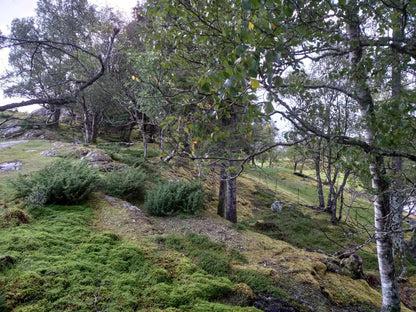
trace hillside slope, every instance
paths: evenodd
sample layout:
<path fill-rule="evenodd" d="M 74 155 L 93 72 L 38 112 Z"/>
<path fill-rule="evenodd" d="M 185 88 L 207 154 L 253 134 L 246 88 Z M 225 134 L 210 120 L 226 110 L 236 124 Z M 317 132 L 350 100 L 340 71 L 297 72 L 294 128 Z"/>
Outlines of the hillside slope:
<path fill-rule="evenodd" d="M 238 199 L 240 217 L 244 222 L 235 226 L 215 215 L 215 195 L 204 212 L 193 216 L 182 215 L 164 218 L 147 216 L 140 204 L 136 207 L 122 200 L 97 192 L 82 206 L 72 208 L 63 206 L 46 208 L 42 211 L 28 211 L 22 201 L 14 195 L 12 189 L 6 182 L 16 175 L 16 171 L 0 172 L 1 212 L 5 221 L 15 211 L 21 211 L 27 219 L 11 218 L 10 222 L 2 222 L 0 256 L 0 306 L 6 311 L 72 311 L 87 310 L 166 311 L 241 311 L 255 311 L 254 306 L 263 311 L 376 311 L 381 305 L 381 290 L 370 287 L 364 279 L 353 279 L 343 274 L 337 260 L 320 253 L 310 252 L 264 234 L 264 221 L 256 219 L 257 213 L 270 213 L 266 204 L 255 195 L 263 186 L 243 177 L 239 179 L 240 195 Z M 97 148 L 93 147 L 40 141 L 28 141 L 0 150 L 0 162 L 21 160 L 23 164 L 20 172 L 27 173 L 41 168 L 58 156 L 69 155 L 78 158 Z M 75 278 L 67 287 L 61 275 L 78 277 L 83 270 L 96 275 L 95 266 L 104 272 L 101 281 L 87 281 L 89 275 L 85 272 L 83 286 L 78 285 Z M 163 175 L 172 179 L 189 176 L 192 172 L 180 167 L 163 168 Z M 411 307 L 415 280 L 412 276 L 407 284 L 402 286 L 403 295 Z M 290 214 L 303 214 L 299 207 L 292 207 L 293 211 L 276 217 L 283 223 Z M 68 300 L 60 297 L 68 291 L 77 298 L 72 307 Z M 124 253 L 138 254 L 136 262 L 128 262 L 130 258 L 116 258 Z M 86 258 L 84 268 L 77 267 L 73 250 L 80 260 Z M 55 254 L 55 244 L 60 244 L 73 252 L 67 254 L 62 249 Z M 128 265 L 125 271 L 117 269 L 110 261 Z M 54 151 L 50 156 L 39 155 L 45 150 Z M 215 182 L 210 181 L 206 186 L 216 188 Z M 200 293 L 201 285 L 211 285 Z M 111 286 L 102 284 L 111 280 Z M 115 284 L 122 288 L 116 291 Z M 203 294 L 212 291 L 212 296 Z M 185 300 L 175 299 L 178 295 Z M 195 293 L 188 292 L 195 287 Z M 402 311 L 412 311 L 404 307 Z"/>

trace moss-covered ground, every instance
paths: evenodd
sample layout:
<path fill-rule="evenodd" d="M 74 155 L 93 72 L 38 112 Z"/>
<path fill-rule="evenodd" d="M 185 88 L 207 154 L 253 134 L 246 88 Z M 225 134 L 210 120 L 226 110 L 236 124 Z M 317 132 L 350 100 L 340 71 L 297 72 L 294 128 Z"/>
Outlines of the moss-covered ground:
<path fill-rule="evenodd" d="M 92 225 L 94 213 L 91 208 L 84 206 L 50 206 L 32 210 L 33 221 L 28 224 L 0 229 L 0 259 L 2 259 L 0 285 L 1 311 L 133 311 L 155 309 L 177 308 L 183 311 L 204 311 L 204 307 L 214 310 L 233 311 L 256 311 L 252 308 L 230 307 L 219 302 L 233 296 L 237 283 L 227 278 L 225 274 L 214 274 L 217 268 L 209 266 L 217 262 L 209 258 L 201 258 L 197 264 L 178 253 L 168 253 L 162 250 L 143 250 L 136 244 L 124 241 L 118 236 L 110 232 L 97 231 Z M 209 249 L 216 250 L 216 244 L 198 236 L 188 236 L 194 240 L 205 241 Z M 239 258 L 240 254 L 231 252 L 229 256 L 223 255 L 224 260 Z M 216 260 L 221 257 L 213 254 Z"/>

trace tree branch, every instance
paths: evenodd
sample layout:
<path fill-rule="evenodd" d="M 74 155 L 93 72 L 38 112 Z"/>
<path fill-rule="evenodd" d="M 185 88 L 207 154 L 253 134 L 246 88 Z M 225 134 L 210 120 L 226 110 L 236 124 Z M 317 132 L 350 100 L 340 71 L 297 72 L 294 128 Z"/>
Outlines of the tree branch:
<path fill-rule="evenodd" d="M 35 104 L 46 104 L 59 106 L 63 106 L 75 102 L 79 94 L 93 84 L 104 75 L 114 44 L 115 39 L 121 29 L 115 28 L 109 42 L 106 53 L 103 58 L 89 51 L 74 44 L 43 40 L 39 41 L 26 40 L 20 39 L 21 44 L 26 43 L 36 43 L 39 45 L 45 45 L 49 47 L 60 51 L 68 56 L 72 56 L 70 53 L 59 47 L 53 45 L 53 44 L 67 46 L 75 48 L 97 59 L 100 64 L 100 69 L 90 78 L 81 85 L 73 93 L 73 95 L 55 98 L 38 98 L 9 104 L 0 106 L 0 111 L 3 111 L 16 108 L 23 107 Z M 16 38 L 8 38 L 0 35 L 0 39 L 13 40 L 19 40 Z"/>

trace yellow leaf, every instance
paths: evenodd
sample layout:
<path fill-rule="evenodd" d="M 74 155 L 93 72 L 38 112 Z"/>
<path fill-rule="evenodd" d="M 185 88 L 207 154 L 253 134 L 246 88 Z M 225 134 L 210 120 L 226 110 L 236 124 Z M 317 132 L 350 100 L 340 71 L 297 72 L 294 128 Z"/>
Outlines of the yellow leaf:
<path fill-rule="evenodd" d="M 132 80 L 135 80 L 136 78 L 133 74 L 132 76 Z"/>
<path fill-rule="evenodd" d="M 253 78 L 250 79 L 251 88 L 254 90 L 257 90 L 255 89 L 259 88 L 260 84 L 258 80 Z"/>
<path fill-rule="evenodd" d="M 249 22 L 249 30 L 253 30 L 254 28 L 254 24 L 251 22 Z"/>

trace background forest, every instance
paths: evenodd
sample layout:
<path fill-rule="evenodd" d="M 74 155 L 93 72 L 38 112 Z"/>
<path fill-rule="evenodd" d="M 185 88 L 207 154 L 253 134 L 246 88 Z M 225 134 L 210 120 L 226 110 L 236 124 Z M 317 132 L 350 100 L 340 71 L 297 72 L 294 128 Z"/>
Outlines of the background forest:
<path fill-rule="evenodd" d="M 22 176 L 9 171 L 0 173 L 2 181 L 3 246 L 0 252 L 0 308 L 9 311 L 132 311 L 146 310 L 260 311 L 395 311 L 415 309 L 415 241 L 413 213 L 415 174 L 415 105 L 416 4 L 410 0 L 359 1 L 189 0 L 149 0 L 132 8 L 132 21 L 127 21 L 111 8 L 99 9 L 84 0 L 39 0 L 34 17 L 13 20 L 9 34 L 0 34 L 0 48 L 9 49 L 9 66 L 0 81 L 4 94 L 25 100 L 0 106 L 0 130 L 3 138 L 44 139 L 27 142 L 23 150 L 15 146 L 2 150 L 2 161 L 23 162 Z M 126 233 L 110 222 L 114 218 L 130 218 L 144 227 L 126 226 Z M 35 103 L 43 107 L 27 116 L 14 110 Z M 48 150 L 50 158 L 24 156 L 24 150 Z M 52 262 L 40 251 L 63 244 Z M 189 220 L 189 231 L 173 231 L 183 220 Z M 92 278 L 94 267 L 99 262 L 103 276 Z M 63 251 L 79 243 L 69 259 Z M 216 229 L 222 236 L 210 236 L 209 225 Z M 119 215 L 114 206 L 131 207 Z M 291 253 L 295 259 L 285 266 L 283 262 Z M 311 268 L 296 257 L 309 259 Z M 284 277 L 288 270 L 299 278 Z M 120 199 L 138 206 L 123 206 Z M 70 223 L 78 228 L 67 233 Z M 34 236 L 30 245 L 24 235 Z M 149 240 L 135 237 L 139 232 Z M 352 292 L 359 289 L 364 298 Z M 240 235 L 241 244 L 233 241 Z M 125 247 L 122 239 L 131 240 Z"/>

